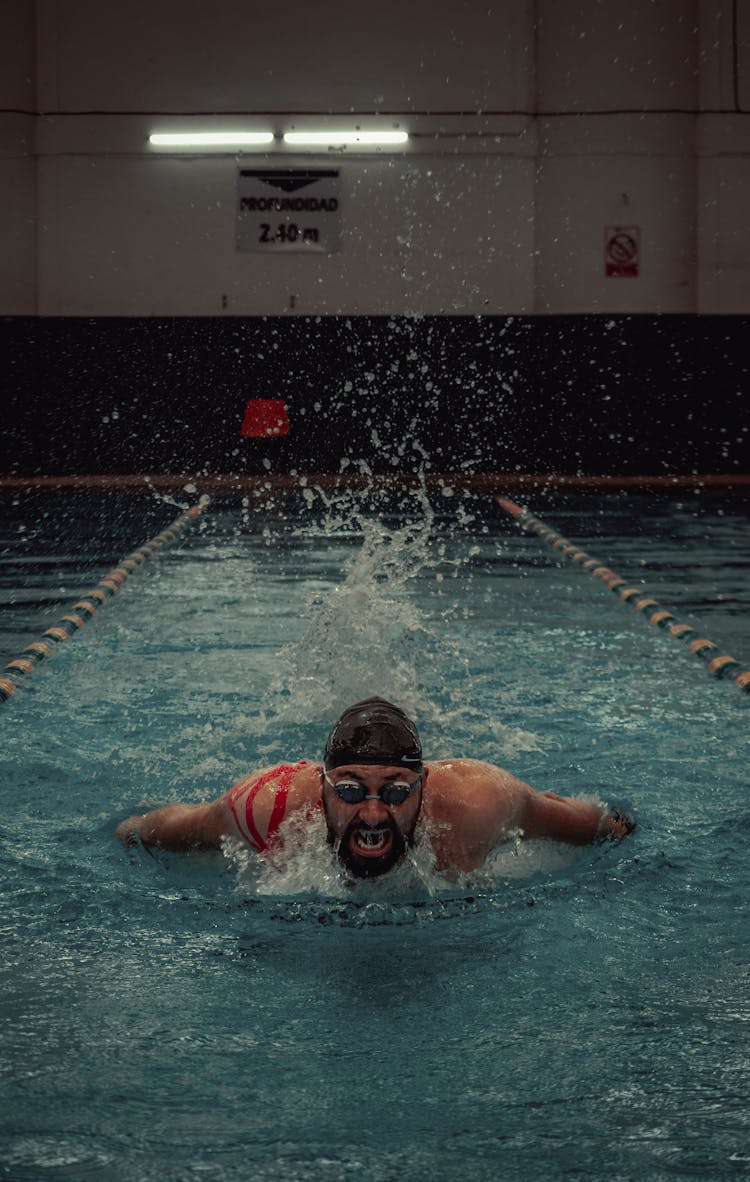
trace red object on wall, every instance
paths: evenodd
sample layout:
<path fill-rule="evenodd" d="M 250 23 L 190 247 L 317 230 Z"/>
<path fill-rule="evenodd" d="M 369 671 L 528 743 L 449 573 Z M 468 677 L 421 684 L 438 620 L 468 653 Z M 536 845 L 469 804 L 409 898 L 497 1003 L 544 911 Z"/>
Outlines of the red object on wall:
<path fill-rule="evenodd" d="M 253 438 L 265 438 L 285 436 L 289 433 L 289 422 L 286 404 L 282 399 L 250 399 L 246 406 L 240 433 L 242 437 Z"/>

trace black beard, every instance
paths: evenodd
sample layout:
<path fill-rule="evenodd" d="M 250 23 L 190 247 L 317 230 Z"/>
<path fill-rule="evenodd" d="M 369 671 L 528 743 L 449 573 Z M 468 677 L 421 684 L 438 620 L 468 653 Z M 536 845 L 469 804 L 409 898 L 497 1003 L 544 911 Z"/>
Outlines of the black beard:
<path fill-rule="evenodd" d="M 352 848 L 350 840 L 355 829 L 361 827 L 361 821 L 353 819 L 339 840 L 328 827 L 328 842 L 334 847 L 340 861 L 347 871 L 357 878 L 371 878 L 378 877 L 390 871 L 404 859 L 408 845 L 413 846 L 413 830 L 405 838 L 392 819 L 383 822 L 375 828 L 388 830 L 391 835 L 391 843 L 387 851 L 379 857 L 360 858 Z"/>

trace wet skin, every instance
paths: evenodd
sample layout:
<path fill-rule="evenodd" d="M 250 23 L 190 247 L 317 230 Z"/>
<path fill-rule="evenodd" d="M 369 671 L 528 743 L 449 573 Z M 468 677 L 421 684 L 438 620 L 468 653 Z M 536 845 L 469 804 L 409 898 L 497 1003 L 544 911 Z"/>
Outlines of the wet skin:
<path fill-rule="evenodd" d="M 420 812 L 427 771 L 423 775 L 422 786 L 397 805 L 387 805 L 380 799 L 367 799 L 359 803 L 349 804 L 341 800 L 321 775 L 322 797 L 328 831 L 328 840 L 337 850 L 340 861 L 357 877 L 375 877 L 386 873 L 402 860 L 408 846 L 412 845 L 415 826 Z M 364 786 L 368 795 L 375 796 L 385 784 L 395 781 L 413 783 L 418 779 L 413 769 L 387 765 L 346 765 L 327 773 L 332 783 L 356 780 Z"/>

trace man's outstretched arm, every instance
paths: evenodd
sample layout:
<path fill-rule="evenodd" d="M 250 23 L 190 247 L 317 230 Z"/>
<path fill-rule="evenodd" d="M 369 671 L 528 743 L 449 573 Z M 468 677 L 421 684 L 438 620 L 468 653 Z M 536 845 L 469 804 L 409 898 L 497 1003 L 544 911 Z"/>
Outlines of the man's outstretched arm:
<path fill-rule="evenodd" d="M 525 803 L 522 825 L 525 837 L 543 837 L 579 845 L 587 844 L 604 839 L 619 840 L 633 832 L 636 826 L 632 818 L 617 810 L 610 810 L 576 799 L 564 797 L 552 792 L 536 792 L 532 790 Z"/>
<path fill-rule="evenodd" d="M 126 845 L 134 845 L 139 839 L 145 844 L 178 851 L 193 849 L 215 849 L 220 847 L 222 837 L 231 834 L 231 815 L 223 795 L 215 801 L 203 804 L 171 804 L 140 815 L 134 815 L 121 822 L 115 829 L 116 836 Z"/>

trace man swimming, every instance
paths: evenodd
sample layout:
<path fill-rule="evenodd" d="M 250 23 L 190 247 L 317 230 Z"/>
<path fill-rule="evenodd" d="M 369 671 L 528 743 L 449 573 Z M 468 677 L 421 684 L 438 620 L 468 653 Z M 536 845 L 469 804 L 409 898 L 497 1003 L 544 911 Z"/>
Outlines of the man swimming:
<path fill-rule="evenodd" d="M 415 725 L 400 708 L 377 696 L 347 707 L 333 727 L 326 744 L 322 764 L 305 761 L 252 771 L 216 800 L 203 804 L 172 804 L 122 821 L 115 832 L 129 846 L 137 841 L 171 850 L 220 848 L 223 838 L 238 837 L 262 854 L 284 845 L 283 821 L 298 816 L 311 825 L 325 824 L 328 840 L 345 869 L 355 878 L 378 878 L 399 864 L 421 835 L 432 844 L 437 872 L 470 871 L 481 867 L 490 853 L 510 837 L 545 838 L 577 845 L 607 839 L 619 840 L 634 830 L 636 824 L 625 814 L 551 792 L 538 792 L 502 768 L 477 760 L 465 758 L 423 762 L 421 743 Z"/>

